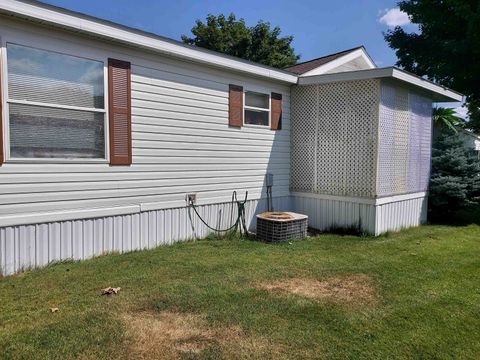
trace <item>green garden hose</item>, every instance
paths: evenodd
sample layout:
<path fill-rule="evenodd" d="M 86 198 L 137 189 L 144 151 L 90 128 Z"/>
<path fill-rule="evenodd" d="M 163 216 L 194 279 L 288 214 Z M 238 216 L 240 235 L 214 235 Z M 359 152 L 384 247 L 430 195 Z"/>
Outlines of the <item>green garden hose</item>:
<path fill-rule="evenodd" d="M 188 205 L 191 206 L 198 217 L 206 227 L 216 232 L 227 232 L 232 230 L 236 232 L 239 231 L 243 235 L 248 236 L 248 229 L 246 225 L 245 214 L 245 205 L 247 201 L 248 193 L 246 190 L 245 197 L 244 201 L 239 201 L 237 197 L 237 192 L 233 190 L 231 204 L 232 202 L 232 215 L 233 213 L 233 206 L 236 202 L 238 213 L 237 218 L 235 222 L 229 227 L 225 229 L 218 229 L 211 226 L 202 218 L 197 209 L 195 205 L 192 202 Z"/>

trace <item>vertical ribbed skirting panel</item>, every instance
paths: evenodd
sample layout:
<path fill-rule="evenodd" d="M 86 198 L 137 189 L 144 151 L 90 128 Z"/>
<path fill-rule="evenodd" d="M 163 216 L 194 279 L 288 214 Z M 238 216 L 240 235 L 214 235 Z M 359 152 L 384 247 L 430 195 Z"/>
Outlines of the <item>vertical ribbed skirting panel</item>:
<path fill-rule="evenodd" d="M 406 228 L 418 226 L 426 222 L 427 220 L 427 196 L 380 205 L 377 205 L 376 210 L 376 235 L 384 233 L 388 231 L 398 231 Z"/>
<path fill-rule="evenodd" d="M 380 97 L 380 80 L 360 80 L 305 86 L 293 86 L 291 93 L 292 98 L 291 129 L 291 180 L 290 187 L 291 191 L 344 196 L 371 197 L 375 196 L 377 154 L 378 116 Z"/>
<path fill-rule="evenodd" d="M 163 244 L 169 244 L 179 241 L 205 237 L 211 232 L 198 218 L 191 208 L 179 208 L 155 210 L 126 215 L 67 221 L 6 227 L 0 228 L 0 274 L 8 275 L 27 269 L 42 267 L 52 262 L 66 260 L 81 260 L 113 252 L 123 253 L 135 250 L 153 248 Z M 237 208 L 230 203 L 215 204 L 199 206 L 198 211 L 208 224 L 217 228 L 227 228 L 233 223 L 237 215 Z M 267 205 L 265 200 L 249 200 L 246 205 L 246 222 L 250 229 L 256 229 L 256 219 L 255 215 L 265 211 Z M 273 198 L 273 205 L 276 210 L 291 210 L 290 196 Z"/>
<path fill-rule="evenodd" d="M 360 198 L 356 203 L 354 198 L 342 200 L 340 199 L 331 199 L 316 197 L 310 194 L 295 194 L 292 198 L 293 211 L 309 216 L 309 227 L 322 231 L 332 229 L 357 227 L 362 231 L 368 234 L 375 235 L 379 235 L 388 231 L 398 231 L 402 229 L 417 226 L 426 222 L 427 218 L 427 196 L 422 195 L 417 198 L 405 200 L 393 197 L 390 203 L 378 204 L 373 201 L 370 205 Z"/>
<path fill-rule="evenodd" d="M 375 206 L 372 204 L 365 204 L 348 201 L 325 199 L 308 196 L 296 195 L 291 198 L 295 213 L 305 214 L 309 216 L 309 227 L 322 231 L 334 228 L 343 228 L 358 227 L 364 232 L 370 234 L 375 234 Z"/>

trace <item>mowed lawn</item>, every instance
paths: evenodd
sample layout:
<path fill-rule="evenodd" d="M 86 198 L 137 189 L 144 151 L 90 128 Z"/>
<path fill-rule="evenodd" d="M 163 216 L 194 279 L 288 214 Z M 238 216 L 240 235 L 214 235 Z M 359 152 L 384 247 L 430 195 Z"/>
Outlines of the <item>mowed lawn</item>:
<path fill-rule="evenodd" d="M 98 358 L 193 359 L 247 358 L 270 359 L 480 359 L 480 225 L 455 226 L 430 225 L 377 238 L 333 235 L 322 235 L 297 242 L 271 245 L 245 240 L 205 240 L 162 247 L 152 250 L 121 255 L 113 254 L 87 261 L 56 264 L 40 270 L 0 279 L 0 357 L 7 359 L 94 359 Z M 117 295 L 101 296 L 100 289 L 110 286 L 122 288 Z M 60 311 L 53 313 L 48 309 L 55 307 Z"/>

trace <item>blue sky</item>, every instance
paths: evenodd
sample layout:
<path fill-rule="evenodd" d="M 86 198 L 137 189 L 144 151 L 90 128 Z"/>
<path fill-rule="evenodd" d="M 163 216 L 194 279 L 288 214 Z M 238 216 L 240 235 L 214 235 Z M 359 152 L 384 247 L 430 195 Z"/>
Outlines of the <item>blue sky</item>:
<path fill-rule="evenodd" d="M 284 35 L 295 35 L 294 45 L 296 52 L 301 54 L 301 62 L 363 44 L 378 66 L 389 66 L 394 64 L 396 60 L 394 52 L 388 48 L 381 33 L 389 28 L 388 24 L 403 24 L 409 20 L 396 9 L 396 1 L 386 0 L 349 0 L 335 1 L 313 0 L 298 1 L 270 0 L 263 1 L 255 0 L 231 0 L 227 1 L 199 0 L 180 0 L 162 1 L 140 0 L 105 0 L 99 1 L 87 0 L 49 0 L 45 2 L 155 33 L 178 40 L 182 34 L 189 34 L 196 19 L 205 19 L 207 14 L 235 13 L 238 18 L 243 17 L 250 26 L 261 20 L 268 21 L 273 25 L 279 25 Z M 414 26 L 406 24 L 407 29 Z M 384 16 L 387 10 L 391 11 Z"/>

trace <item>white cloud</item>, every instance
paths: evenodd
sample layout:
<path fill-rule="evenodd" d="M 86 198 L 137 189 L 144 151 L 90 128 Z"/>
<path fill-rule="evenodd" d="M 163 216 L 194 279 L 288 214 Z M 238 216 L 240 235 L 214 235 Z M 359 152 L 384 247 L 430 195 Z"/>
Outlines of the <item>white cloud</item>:
<path fill-rule="evenodd" d="M 408 14 L 402 11 L 398 8 L 394 8 L 390 9 L 386 9 L 380 13 L 383 15 L 379 18 L 379 22 L 385 24 L 390 27 L 401 26 L 406 25 L 411 23 L 411 21 Z"/>
<path fill-rule="evenodd" d="M 28 74 L 34 74 L 39 72 L 43 68 L 41 64 L 35 60 L 24 58 L 17 58 L 12 56 L 11 59 L 9 56 L 8 63 L 9 70 L 13 73 Z"/>
<path fill-rule="evenodd" d="M 89 68 L 88 67 L 82 75 L 81 75 L 79 80 L 84 83 L 91 83 L 89 84 L 97 83 L 102 80 L 103 80 L 104 73 L 103 66 L 102 66 L 98 64 L 92 64 Z"/>

